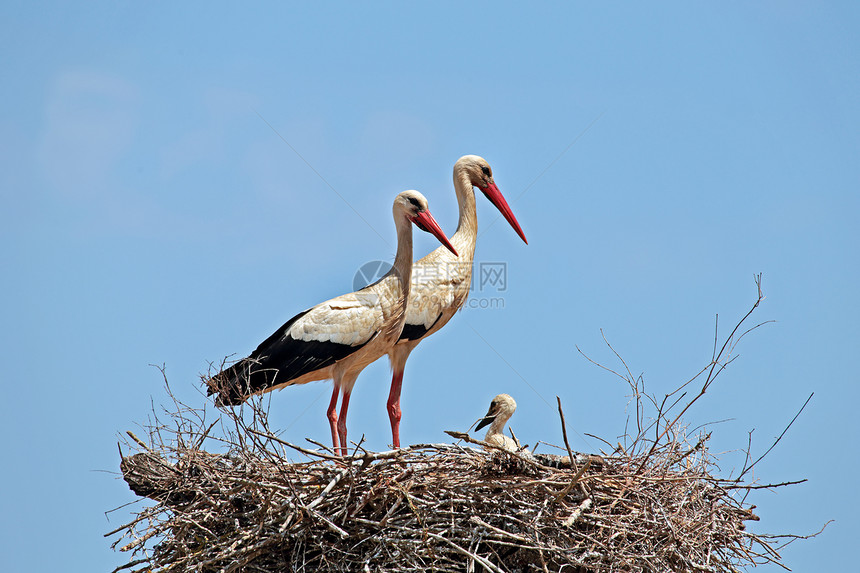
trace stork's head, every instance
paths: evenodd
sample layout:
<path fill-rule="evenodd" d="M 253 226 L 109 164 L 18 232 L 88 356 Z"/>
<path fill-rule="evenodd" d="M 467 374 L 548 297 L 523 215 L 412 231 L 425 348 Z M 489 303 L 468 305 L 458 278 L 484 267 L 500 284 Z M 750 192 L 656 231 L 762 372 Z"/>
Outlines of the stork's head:
<path fill-rule="evenodd" d="M 492 401 L 488 411 L 484 418 L 479 422 L 475 429 L 477 431 L 499 419 L 504 423 L 512 416 L 516 409 L 516 403 L 510 395 L 506 394 L 498 394 Z"/>
<path fill-rule="evenodd" d="M 472 186 L 476 187 L 481 190 L 484 194 L 497 208 L 526 244 L 527 240 L 519 224 L 507 202 L 494 182 L 492 170 L 488 162 L 482 157 L 475 155 L 465 155 L 456 162 L 454 167 L 455 179 L 460 173 L 468 178 Z"/>
<path fill-rule="evenodd" d="M 394 209 L 395 217 L 400 213 L 408 220 L 424 231 L 433 234 L 447 248 L 456 256 L 459 255 L 430 212 L 426 198 L 420 192 L 413 190 L 407 190 L 398 194 L 394 203 Z"/>

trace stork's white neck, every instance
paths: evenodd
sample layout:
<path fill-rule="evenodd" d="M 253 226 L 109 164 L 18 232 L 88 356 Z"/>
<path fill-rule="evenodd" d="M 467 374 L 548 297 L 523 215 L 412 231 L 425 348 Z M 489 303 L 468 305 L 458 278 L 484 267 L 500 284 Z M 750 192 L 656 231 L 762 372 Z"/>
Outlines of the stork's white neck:
<path fill-rule="evenodd" d="M 392 271 L 399 277 L 404 292 L 404 296 L 408 296 L 410 288 L 411 276 L 413 258 L 413 237 L 412 222 L 402 213 L 395 213 L 394 217 L 397 234 L 397 249 Z"/>
<path fill-rule="evenodd" d="M 462 251 L 468 251 L 469 255 L 473 254 L 476 242 L 478 225 L 477 221 L 476 202 L 473 186 L 467 172 L 463 169 L 455 169 L 453 178 L 459 209 L 459 218 L 457 230 L 451 238 L 458 250 L 463 249 L 460 253 L 461 258 L 465 253 Z"/>
<path fill-rule="evenodd" d="M 458 225 L 455 235 L 462 234 L 476 235 L 477 231 L 477 225 L 476 202 L 473 186 L 466 170 L 456 170 L 454 173 L 454 183 L 459 209 L 459 218 Z"/>

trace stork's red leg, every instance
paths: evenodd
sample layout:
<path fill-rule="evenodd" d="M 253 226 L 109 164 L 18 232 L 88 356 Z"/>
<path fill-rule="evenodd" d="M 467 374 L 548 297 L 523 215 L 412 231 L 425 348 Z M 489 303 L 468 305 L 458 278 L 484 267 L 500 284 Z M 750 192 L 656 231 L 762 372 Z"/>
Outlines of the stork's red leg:
<path fill-rule="evenodd" d="M 387 409 L 391 425 L 393 445 L 396 449 L 400 447 L 399 427 L 402 415 L 400 405 L 400 397 L 402 385 L 403 374 L 403 370 L 395 370 L 393 374 L 390 392 L 387 404 Z"/>
<path fill-rule="evenodd" d="M 335 454 L 337 455 L 339 450 L 339 438 L 337 430 L 338 416 L 336 409 L 337 401 L 339 393 L 339 387 L 335 383 L 330 403 L 327 412 L 327 417 L 329 421 L 331 429 L 333 446 Z"/>
<path fill-rule="evenodd" d="M 344 391 L 341 406 L 340 414 L 337 423 L 337 427 L 341 446 L 340 450 L 341 456 L 347 456 L 347 446 L 348 448 L 346 421 L 350 396 L 350 392 Z"/>

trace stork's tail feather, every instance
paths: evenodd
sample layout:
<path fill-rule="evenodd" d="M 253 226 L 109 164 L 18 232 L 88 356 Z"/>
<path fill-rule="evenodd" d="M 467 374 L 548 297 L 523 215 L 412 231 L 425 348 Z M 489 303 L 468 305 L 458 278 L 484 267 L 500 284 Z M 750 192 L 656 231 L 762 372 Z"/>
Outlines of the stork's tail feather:
<path fill-rule="evenodd" d="M 252 364 L 248 359 L 244 359 L 205 380 L 207 387 L 207 395 L 216 395 L 215 402 L 217 406 L 233 406 L 242 404 L 252 393 L 250 389 L 250 373 Z"/>

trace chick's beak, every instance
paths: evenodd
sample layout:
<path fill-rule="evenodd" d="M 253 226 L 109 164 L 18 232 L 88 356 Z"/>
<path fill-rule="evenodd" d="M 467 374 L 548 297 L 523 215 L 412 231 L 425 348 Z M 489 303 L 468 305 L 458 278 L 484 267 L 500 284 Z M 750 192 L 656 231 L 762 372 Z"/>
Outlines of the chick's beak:
<path fill-rule="evenodd" d="M 483 428 L 489 425 L 495 420 L 496 416 L 492 415 L 493 416 L 488 416 L 482 419 L 475 428 L 475 431 L 481 430 Z"/>

